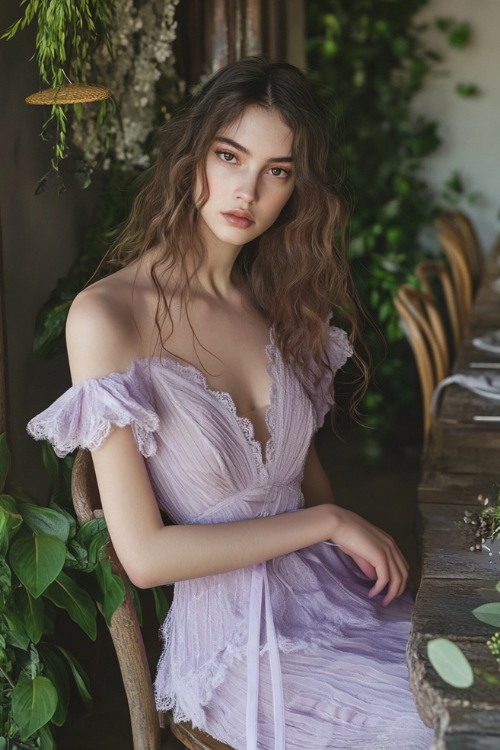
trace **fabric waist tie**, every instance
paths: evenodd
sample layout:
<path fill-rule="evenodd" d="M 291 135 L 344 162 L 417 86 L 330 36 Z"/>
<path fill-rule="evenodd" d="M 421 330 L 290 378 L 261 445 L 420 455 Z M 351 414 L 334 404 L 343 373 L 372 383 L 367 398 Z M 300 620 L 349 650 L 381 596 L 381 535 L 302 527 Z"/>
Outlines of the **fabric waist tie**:
<path fill-rule="evenodd" d="M 253 565 L 250 594 L 247 652 L 247 698 L 246 721 L 246 750 L 257 750 L 258 717 L 260 663 L 260 639 L 262 603 L 264 597 L 266 635 L 270 664 L 273 704 L 274 720 L 275 750 L 285 750 L 285 724 L 284 701 L 281 668 L 279 651 L 271 604 L 266 562 Z"/>

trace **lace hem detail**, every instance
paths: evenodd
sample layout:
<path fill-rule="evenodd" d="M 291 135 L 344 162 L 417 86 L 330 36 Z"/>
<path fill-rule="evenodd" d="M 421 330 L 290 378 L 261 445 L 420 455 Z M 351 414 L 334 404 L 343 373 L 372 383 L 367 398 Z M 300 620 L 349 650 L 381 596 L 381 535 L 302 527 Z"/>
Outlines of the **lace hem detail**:
<path fill-rule="evenodd" d="M 28 433 L 36 440 L 48 440 L 60 458 L 80 447 L 93 451 L 99 449 L 115 426 L 122 428 L 130 425 L 140 452 L 146 458 L 155 454 L 157 446 L 154 434 L 160 426 L 160 419 L 147 400 L 140 383 L 135 382 L 136 375 L 129 377 L 131 370 L 127 374 L 115 373 L 100 379 L 90 379 L 77 384 L 68 390 L 46 410 L 31 420 L 27 426 Z"/>
<path fill-rule="evenodd" d="M 325 416 L 333 404 L 333 400 L 329 390 L 331 382 L 337 372 L 346 362 L 351 357 L 353 352 L 349 342 L 347 333 L 344 330 L 337 327 L 328 327 L 325 345 L 326 352 L 331 370 L 326 372 L 321 379 L 319 384 L 311 398 L 316 416 L 316 429 L 319 429 L 323 424 Z"/>
<path fill-rule="evenodd" d="M 183 671 L 179 676 L 178 685 L 175 685 L 176 680 L 172 678 L 171 668 L 165 664 L 164 668 L 167 674 L 167 679 L 162 681 L 162 665 L 165 661 L 165 651 L 160 660 L 154 688 L 157 711 L 172 711 L 176 722 L 191 721 L 194 725 L 202 727 L 204 722 L 204 707 L 210 703 L 213 693 L 224 681 L 227 671 L 237 663 L 246 661 L 247 647 L 246 643 L 243 645 L 229 644 L 222 655 L 210 660 L 200 669 L 190 672 Z M 300 651 L 306 652 L 317 647 L 315 644 L 308 644 L 303 641 L 293 641 L 278 635 L 278 645 L 280 652 L 289 653 Z M 260 648 L 260 657 L 268 652 L 268 645 L 266 644 Z"/>
<path fill-rule="evenodd" d="M 122 420 L 104 421 L 95 431 L 93 437 L 86 437 L 78 435 L 71 439 L 65 440 L 62 436 L 61 423 L 57 420 L 40 424 L 33 421 L 29 423 L 28 433 L 37 441 L 45 440 L 51 443 L 57 456 L 63 458 L 78 448 L 84 448 L 90 451 L 94 451 L 100 448 L 115 426 L 121 428 L 131 425 L 139 449 L 142 455 L 147 458 L 155 454 L 156 450 L 156 442 L 152 434 L 158 429 L 159 423 L 158 417 L 145 419 L 141 426 L 134 424 L 131 418 Z"/>

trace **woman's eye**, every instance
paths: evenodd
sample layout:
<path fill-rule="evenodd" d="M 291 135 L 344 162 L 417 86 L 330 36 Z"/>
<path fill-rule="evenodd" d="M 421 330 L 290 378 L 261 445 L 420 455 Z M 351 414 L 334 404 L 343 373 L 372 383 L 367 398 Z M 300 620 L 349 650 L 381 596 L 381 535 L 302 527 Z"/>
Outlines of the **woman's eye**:
<path fill-rule="evenodd" d="M 231 163 L 235 158 L 234 154 L 230 152 L 222 151 L 216 151 L 216 153 L 219 157 L 223 161 Z"/>
<path fill-rule="evenodd" d="M 289 176 L 290 172 L 280 167 L 274 167 L 270 169 L 270 172 L 272 176 L 285 178 Z"/>

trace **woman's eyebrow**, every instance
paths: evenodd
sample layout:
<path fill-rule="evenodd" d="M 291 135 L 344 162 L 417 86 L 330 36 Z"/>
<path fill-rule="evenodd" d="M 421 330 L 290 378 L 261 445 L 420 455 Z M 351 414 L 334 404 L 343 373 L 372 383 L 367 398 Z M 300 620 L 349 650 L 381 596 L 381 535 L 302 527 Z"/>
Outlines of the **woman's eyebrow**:
<path fill-rule="evenodd" d="M 251 155 L 250 154 L 249 150 L 240 144 L 233 140 L 229 138 L 222 136 L 216 136 L 215 141 L 228 145 L 238 150 L 247 155 Z M 273 157 L 267 160 L 270 162 L 292 163 L 294 159 L 290 156 L 284 156 L 282 157 Z"/>

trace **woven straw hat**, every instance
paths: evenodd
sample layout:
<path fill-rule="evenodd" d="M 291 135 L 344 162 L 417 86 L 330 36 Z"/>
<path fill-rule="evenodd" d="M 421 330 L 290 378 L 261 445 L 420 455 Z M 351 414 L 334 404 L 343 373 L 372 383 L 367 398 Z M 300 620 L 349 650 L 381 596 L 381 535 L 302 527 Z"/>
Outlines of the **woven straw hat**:
<path fill-rule="evenodd" d="M 90 84 L 65 84 L 57 88 L 47 89 L 28 96 L 25 100 L 27 104 L 46 105 L 58 104 L 60 105 L 82 103 L 98 101 L 106 99 L 112 96 L 112 92 L 105 86 Z"/>

